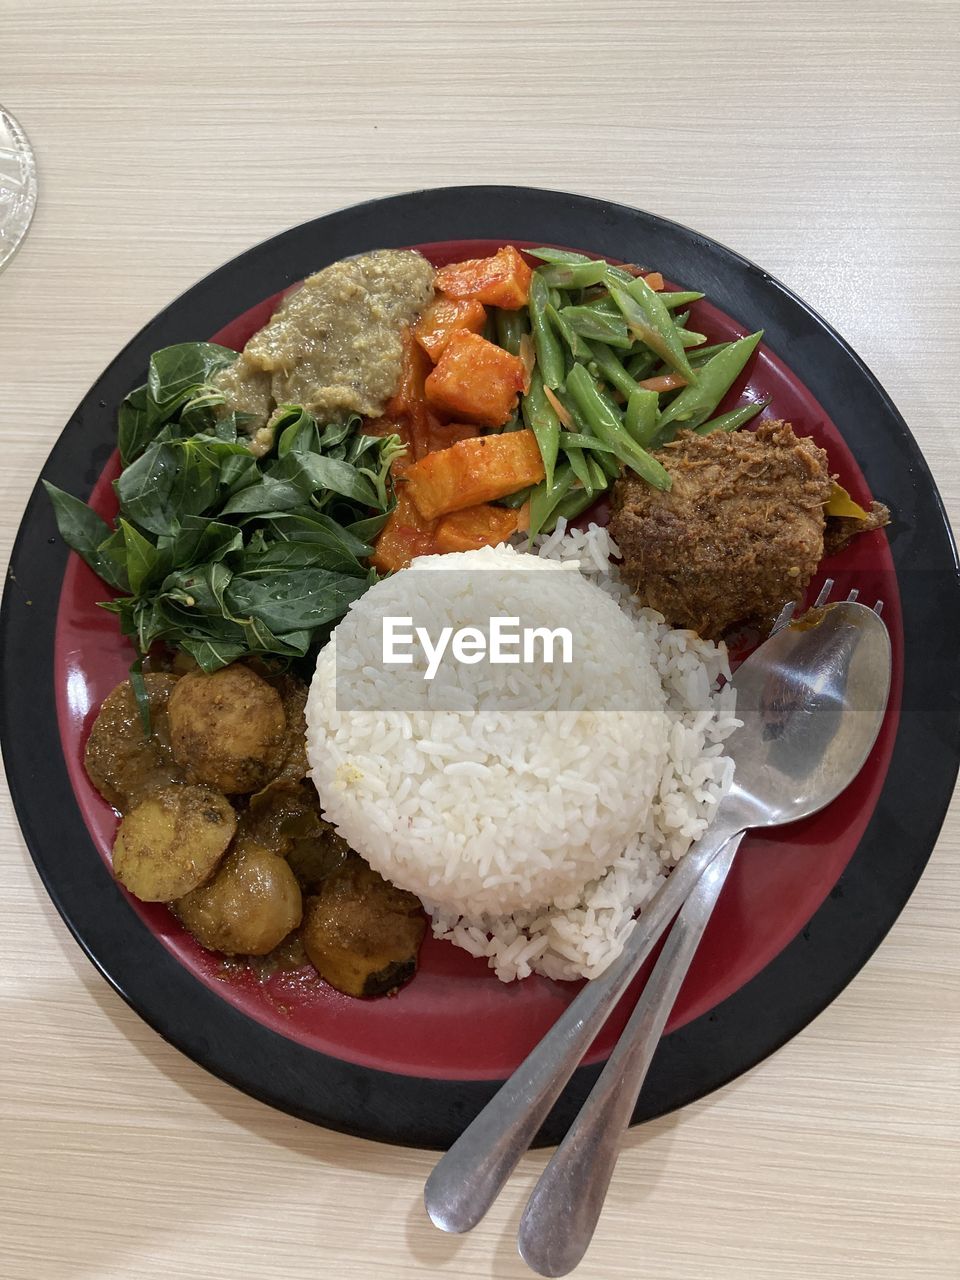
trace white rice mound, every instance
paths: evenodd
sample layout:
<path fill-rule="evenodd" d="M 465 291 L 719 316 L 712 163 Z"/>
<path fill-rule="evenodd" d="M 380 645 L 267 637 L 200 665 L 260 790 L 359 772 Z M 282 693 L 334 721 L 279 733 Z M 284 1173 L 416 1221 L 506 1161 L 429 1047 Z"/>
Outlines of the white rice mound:
<path fill-rule="evenodd" d="M 597 976 L 617 957 L 634 924 L 635 914 L 707 825 L 732 778 L 733 762 L 723 755 L 722 742 L 737 725 L 726 650 L 687 631 L 671 630 L 657 612 L 638 608 L 616 572 L 617 548 L 605 529 L 567 530 L 562 520 L 554 533 L 534 541 L 539 566 L 580 572 L 590 600 L 591 658 L 629 691 L 623 705 L 663 710 L 590 712 L 588 689 L 583 711 L 555 710 L 557 666 L 507 668 L 513 680 L 539 680 L 537 712 L 509 710 L 498 687 L 496 707 L 490 712 L 337 710 L 334 677 L 343 680 L 334 637 L 321 653 L 307 704 L 307 751 L 322 807 L 349 843 L 389 880 L 420 895 L 432 917 L 434 933 L 486 960 L 504 982 L 538 973 L 561 980 Z M 396 592 L 396 613 L 407 614 L 403 571 L 372 588 L 352 609 L 386 588 Z M 472 567 L 505 567 L 509 548 L 471 552 Z M 370 631 L 368 673 L 380 680 L 380 625 Z M 460 555 L 415 561 L 418 568 L 449 567 Z M 350 659 L 362 673 L 365 656 L 355 652 L 359 628 L 351 634 Z M 381 689 L 370 688 L 370 707 L 389 705 Z M 510 614 L 499 588 L 489 612 Z M 583 672 L 579 663 L 560 669 L 567 684 Z M 533 557 L 513 553 L 514 567 L 533 569 Z M 548 574 L 539 575 L 536 593 L 549 589 Z M 518 581 L 529 614 L 529 586 Z M 419 593 L 425 580 L 419 573 L 411 580 Z"/>
<path fill-rule="evenodd" d="M 564 572 L 561 564 L 504 546 L 415 560 L 410 568 L 378 583 L 355 603 L 318 659 L 307 712 L 309 761 L 323 809 L 347 841 L 386 879 L 417 894 L 434 909 L 476 920 L 566 900 L 611 866 L 635 831 L 644 827 L 666 759 L 670 727 L 650 645 L 613 600 L 574 570 Z M 456 629 L 496 616 L 522 618 L 523 626 L 553 628 L 575 618 L 573 662 L 466 665 L 446 659 L 432 682 L 423 681 L 424 654 L 402 671 L 381 666 L 381 617 L 425 616 L 435 638 L 441 622 Z"/>

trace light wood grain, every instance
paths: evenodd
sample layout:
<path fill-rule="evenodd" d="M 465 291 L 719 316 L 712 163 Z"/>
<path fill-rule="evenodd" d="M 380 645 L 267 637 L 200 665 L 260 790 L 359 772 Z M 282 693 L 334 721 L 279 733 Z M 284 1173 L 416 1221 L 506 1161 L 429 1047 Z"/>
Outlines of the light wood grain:
<path fill-rule="evenodd" d="M 431 185 L 484 181 L 556 186 L 637 204 L 694 226 L 743 252 L 785 280 L 839 328 L 890 390 L 920 441 L 952 513 L 960 511 L 956 383 L 960 267 L 957 55 L 960 11 L 953 0 L 748 3 L 507 3 L 208 0 L 136 7 L 121 0 L 5 0 L 2 19 L 3 99 L 30 132 L 40 164 L 41 200 L 28 242 L 0 282 L 0 529 L 5 557 L 32 483 L 67 416 L 103 365 L 156 310 L 221 261 L 289 225 L 366 197 Z M 6 799 L 0 813 L 0 1274 L 7 1280 L 156 1280 L 208 1278 L 524 1276 L 513 1247 L 519 1212 L 545 1156 L 530 1156 L 500 1204 L 469 1238 L 444 1238 L 426 1223 L 419 1199 L 431 1156 L 343 1138 L 274 1113 L 216 1081 L 161 1041 L 106 986 L 72 942 L 38 883 Z M 956 941 L 960 828 L 954 811 L 920 887 L 870 965 L 825 1014 L 770 1061 L 713 1097 L 631 1135 L 593 1248 L 578 1274 L 587 1280 L 656 1276 L 666 1280 L 955 1280 L 960 1274 L 960 971 Z"/>

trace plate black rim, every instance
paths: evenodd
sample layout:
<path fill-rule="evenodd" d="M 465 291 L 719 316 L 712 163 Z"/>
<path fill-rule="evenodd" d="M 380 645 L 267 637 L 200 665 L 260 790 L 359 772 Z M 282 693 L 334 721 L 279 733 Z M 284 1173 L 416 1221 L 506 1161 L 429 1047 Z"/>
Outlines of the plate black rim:
<path fill-rule="evenodd" d="M 766 341 L 828 409 L 872 486 L 897 514 L 891 538 L 904 615 L 904 705 L 885 785 L 857 851 L 832 893 L 803 930 L 763 971 L 715 1009 L 663 1039 L 632 1121 L 642 1123 L 704 1096 L 757 1064 L 805 1027 L 854 977 L 892 926 L 923 872 L 944 819 L 960 763 L 960 653 L 949 638 L 960 633 L 960 584 L 956 547 L 936 485 L 908 427 L 880 383 L 838 333 L 789 289 L 753 263 L 706 236 L 647 212 L 581 195 L 527 187 L 469 186 L 417 191 L 351 206 L 280 233 L 220 267 L 164 309 L 131 340 L 94 384 L 66 425 L 42 470 L 42 478 L 88 496 L 113 447 L 115 406 L 142 377 L 150 351 L 172 342 L 206 338 L 249 307 L 330 261 L 368 249 L 452 240 L 511 239 L 583 245 L 602 255 L 650 262 L 678 281 L 693 280 L 722 311 L 766 329 Z M 410 1078 L 347 1063 L 288 1040 L 237 1011 L 184 969 L 127 906 L 90 840 L 73 796 L 60 747 L 51 674 L 57 605 L 67 555 L 39 480 L 28 503 L 14 547 L 0 611 L 0 738 L 11 794 L 27 845 L 46 890 L 82 949 L 123 999 L 168 1041 L 218 1077 L 272 1106 L 337 1131 L 398 1144 L 445 1150 L 502 1083 Z M 538 1135 L 536 1146 L 556 1144 L 580 1107 L 602 1067 L 580 1067 Z"/>

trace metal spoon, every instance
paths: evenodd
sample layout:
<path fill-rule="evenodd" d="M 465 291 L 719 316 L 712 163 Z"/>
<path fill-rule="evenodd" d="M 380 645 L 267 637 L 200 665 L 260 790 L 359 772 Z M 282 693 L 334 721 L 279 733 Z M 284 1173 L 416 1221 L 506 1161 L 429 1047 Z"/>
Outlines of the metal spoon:
<path fill-rule="evenodd" d="M 750 827 L 773 826 L 813 814 L 834 799 L 860 769 L 880 724 L 890 677 L 890 647 L 885 628 L 871 610 L 847 603 L 826 608 L 819 627 L 804 622 L 772 636 L 739 668 L 733 680 L 743 725 L 729 741 L 729 750 L 737 762 L 736 783 L 719 807 L 709 831 L 693 846 L 643 912 L 621 955 L 601 976 L 586 984 L 567 1010 L 437 1164 L 425 1186 L 425 1206 L 436 1226 L 450 1232 L 467 1232 L 484 1217 L 606 1019 L 711 861 L 732 837 Z"/>
<path fill-rule="evenodd" d="M 873 746 L 885 712 L 891 673 L 889 637 L 877 614 L 860 604 L 845 602 L 814 613 L 761 646 L 765 661 L 745 664 L 738 676 L 738 713 L 745 723 L 728 742 L 738 767 L 732 795 L 745 814 L 762 799 L 766 814 L 786 823 L 816 795 L 825 804 L 852 782 Z M 732 864 L 741 836 L 735 836 L 712 862 L 685 904 L 630 1021 L 585 1104 L 535 1186 L 521 1220 L 517 1242 L 522 1257 L 539 1275 L 564 1276 L 580 1262 L 594 1233 L 618 1155 L 619 1148 L 665 1024 Z"/>

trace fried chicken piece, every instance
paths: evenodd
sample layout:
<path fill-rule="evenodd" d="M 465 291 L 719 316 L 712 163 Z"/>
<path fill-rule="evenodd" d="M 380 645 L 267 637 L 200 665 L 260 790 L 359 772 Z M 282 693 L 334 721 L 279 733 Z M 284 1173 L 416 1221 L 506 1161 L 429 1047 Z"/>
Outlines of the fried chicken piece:
<path fill-rule="evenodd" d="M 625 476 L 616 483 L 610 530 L 623 556 L 622 574 L 644 604 L 661 612 L 671 624 L 696 631 L 705 638 L 716 639 L 740 622 L 770 623 L 787 601 L 799 601 L 824 553 L 824 504 L 832 491 L 827 456 L 810 438 L 797 438 L 789 422 L 762 422 L 756 430 L 702 435 L 684 431 L 655 455 L 671 475 L 672 489 L 660 492 L 635 475 Z"/>

